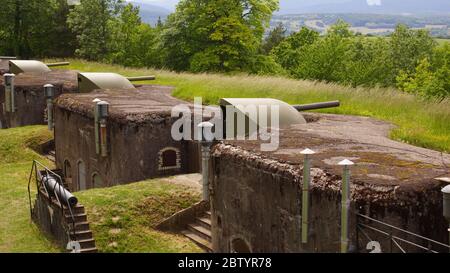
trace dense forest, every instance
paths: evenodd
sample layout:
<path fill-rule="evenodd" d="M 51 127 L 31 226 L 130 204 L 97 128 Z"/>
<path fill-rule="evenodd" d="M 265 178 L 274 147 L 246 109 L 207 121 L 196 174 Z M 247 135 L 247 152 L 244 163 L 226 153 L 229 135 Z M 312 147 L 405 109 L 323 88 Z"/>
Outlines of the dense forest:
<path fill-rule="evenodd" d="M 393 34 L 386 38 L 367 37 L 353 33 L 348 24 L 339 19 L 324 35 L 306 27 L 289 35 L 282 23 L 271 30 L 269 34 L 265 35 L 273 12 L 278 10 L 278 0 L 181 0 L 175 11 L 164 22 L 160 21 L 154 26 L 142 23 L 138 8 L 121 0 L 81 0 L 81 5 L 69 6 L 66 0 L 0 0 L 0 55 L 14 55 L 23 58 L 66 57 L 74 56 L 85 59 L 137 67 L 152 67 L 180 71 L 203 72 L 240 73 L 279 75 L 296 78 L 338 83 L 354 86 L 392 86 L 404 91 L 440 100 L 450 96 L 450 44 L 438 45 L 426 30 L 415 30 L 399 24 Z"/>

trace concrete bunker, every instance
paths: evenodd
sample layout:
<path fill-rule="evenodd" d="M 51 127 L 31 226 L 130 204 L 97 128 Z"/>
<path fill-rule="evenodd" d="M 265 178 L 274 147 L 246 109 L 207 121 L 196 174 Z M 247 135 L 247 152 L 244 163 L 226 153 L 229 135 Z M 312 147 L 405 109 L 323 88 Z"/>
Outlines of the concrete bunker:
<path fill-rule="evenodd" d="M 44 73 L 25 73 L 14 76 L 10 74 L 5 74 L 7 80 L 9 77 L 9 83 L 5 81 L 3 77 L 0 81 L 0 103 L 2 106 L 0 113 L 1 128 L 7 128 L 18 127 L 27 125 L 46 124 L 47 114 L 47 99 L 44 89 L 44 85 L 51 84 L 55 87 L 53 96 L 58 96 L 63 93 L 70 93 L 77 92 L 77 73 L 73 71 L 58 70 Z"/>
<path fill-rule="evenodd" d="M 133 89 L 136 87 L 129 81 L 140 80 L 151 80 L 155 78 L 154 76 L 126 78 L 120 75 L 113 73 L 79 73 L 75 71 L 67 71 L 61 70 L 51 71 L 45 64 L 35 61 L 10 61 L 11 71 L 19 72 L 24 71 L 19 75 L 9 74 L 5 74 L 5 78 L 0 81 L 0 102 L 3 106 L 0 113 L 1 128 L 8 128 L 39 124 L 49 124 L 49 129 L 53 129 L 52 115 L 53 99 L 64 93 L 81 93 L 90 92 L 95 89 L 119 88 L 128 89 Z"/>
<path fill-rule="evenodd" d="M 55 136 L 56 164 L 58 169 L 63 169 L 65 160 L 72 162 L 85 162 L 85 168 L 83 172 L 72 172 L 73 181 L 78 181 L 69 188 L 74 191 L 92 188 L 97 186 L 106 187 L 158 177 L 178 174 L 197 173 L 200 169 L 199 145 L 194 141 L 174 141 L 171 135 L 172 124 L 179 118 L 171 116 L 172 107 L 186 103 L 171 96 L 171 87 L 151 85 L 127 89 L 103 89 L 81 94 L 64 94 L 55 100 Z M 100 184 L 93 176 L 95 172 L 101 180 Z"/>
<path fill-rule="evenodd" d="M 273 152 L 260 152 L 260 141 L 234 141 L 228 140 L 213 146 L 209 177 L 211 202 L 212 244 L 214 252 L 231 252 L 247 250 L 258 253 L 265 252 L 340 252 L 340 221 L 342 168 L 336 164 L 347 157 L 357 164 L 352 168 L 350 195 L 351 215 L 349 225 L 350 250 L 365 252 L 369 241 L 356 231 L 359 222 L 368 225 L 367 220 L 358 215 L 367 216 L 445 244 L 448 240 L 447 224 L 442 214 L 442 183 L 433 179 L 449 171 L 441 163 L 450 164 L 450 155 L 428 150 L 389 140 L 387 135 L 392 126 L 382 122 L 362 117 L 310 114 L 320 116 L 317 122 L 293 126 L 280 130 L 280 148 Z M 318 152 L 313 157 L 311 173 L 309 237 L 308 243 L 302 243 L 302 177 L 304 158 L 300 152 L 306 147 Z M 383 252 L 399 252 L 385 236 L 366 230 L 372 239 L 379 242 Z M 403 246 L 406 251 L 417 252 L 423 250 L 409 246 Z M 411 242 L 422 243 L 421 239 L 410 237 Z M 440 251 L 449 251 L 443 247 Z"/>

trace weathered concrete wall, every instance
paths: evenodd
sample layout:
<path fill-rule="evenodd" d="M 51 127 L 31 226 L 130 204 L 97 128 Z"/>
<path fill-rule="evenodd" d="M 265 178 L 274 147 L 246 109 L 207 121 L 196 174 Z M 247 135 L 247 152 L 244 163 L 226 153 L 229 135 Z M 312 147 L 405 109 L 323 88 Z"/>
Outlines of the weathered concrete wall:
<path fill-rule="evenodd" d="M 213 171 L 210 178 L 211 186 L 212 229 L 213 247 L 215 252 L 232 252 L 231 242 L 236 239 L 240 239 L 247 243 L 252 252 L 340 252 L 340 221 L 341 200 L 340 191 L 341 177 L 316 168 L 312 169 L 310 240 L 306 246 L 301 244 L 301 191 L 302 170 L 297 166 L 270 160 L 220 143 L 215 148 L 212 163 Z M 447 224 L 442 216 L 442 197 L 440 191 L 442 185 L 426 183 L 419 190 L 413 191 L 408 187 L 386 187 L 351 184 L 351 210 L 390 224 L 441 242 L 448 242 Z M 390 252 L 390 243 L 385 237 L 368 232 L 372 239 L 380 242 L 383 251 Z M 351 245 L 356 245 L 356 216 L 351 213 L 350 224 Z M 368 241 L 360 239 L 360 247 L 364 250 Z M 415 248 L 405 248 L 410 251 L 419 251 Z"/>
<path fill-rule="evenodd" d="M 19 75 L 16 77 L 14 90 L 15 90 L 15 101 L 16 111 L 13 113 L 4 111 L 5 95 L 5 89 L 3 83 L 0 86 L 0 103 L 1 107 L 0 112 L 0 116 L 1 128 L 10 128 L 31 125 L 46 124 L 46 111 L 47 105 L 43 85 L 49 83 L 55 85 L 55 97 L 56 97 L 63 93 L 69 93 L 76 92 L 76 73 L 71 71 L 63 71 L 61 72 L 56 71 L 45 74 L 28 73 Z"/>
<path fill-rule="evenodd" d="M 156 227 L 156 229 L 163 231 L 179 232 L 185 229 L 188 224 L 192 222 L 195 218 L 205 214 L 210 208 L 209 202 L 205 201 L 200 201 L 192 206 L 178 212 L 166 219 L 159 223 Z"/>
<path fill-rule="evenodd" d="M 9 72 L 9 60 L 0 60 L 0 76 L 4 74 Z"/>
<path fill-rule="evenodd" d="M 78 163 L 84 162 L 86 169 L 85 176 L 87 188 L 98 187 L 105 187 L 144 180 L 150 178 L 187 173 L 198 172 L 199 166 L 198 162 L 199 158 L 197 144 L 190 142 L 181 142 L 172 140 L 171 133 L 171 126 L 175 119 L 169 118 L 162 119 L 157 123 L 151 122 L 138 124 L 132 123 L 118 123 L 110 118 L 107 123 L 108 147 L 108 157 L 103 157 L 96 154 L 94 119 L 88 116 L 56 107 L 55 112 L 55 133 L 56 163 L 58 168 L 65 170 L 64 162 L 70 162 L 71 173 L 65 175 L 72 177 L 72 185 L 68 185 L 72 191 L 79 190 L 78 180 L 79 182 Z M 159 159 L 161 150 L 168 148 L 179 150 L 179 167 L 163 170 L 160 165 Z M 103 185 L 93 185 L 92 179 L 94 174 L 100 175 Z"/>

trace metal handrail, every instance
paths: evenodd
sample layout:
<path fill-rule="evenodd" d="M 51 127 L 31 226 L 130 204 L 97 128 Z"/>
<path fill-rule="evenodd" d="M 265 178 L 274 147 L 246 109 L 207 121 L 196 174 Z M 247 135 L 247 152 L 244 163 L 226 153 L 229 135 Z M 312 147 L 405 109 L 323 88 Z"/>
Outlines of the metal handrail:
<path fill-rule="evenodd" d="M 63 189 L 64 187 L 61 176 L 51 170 L 37 160 L 33 160 L 32 169 L 29 177 L 28 188 L 29 199 L 30 207 L 30 212 L 32 215 L 31 187 L 30 189 L 31 181 L 34 170 L 36 183 L 38 193 L 39 195 L 39 189 L 43 188 L 48 197 L 51 198 L 51 196 L 48 191 L 47 188 L 43 182 L 43 178 L 38 180 L 38 165 L 45 171 L 47 180 L 51 175 L 57 178 L 56 183 L 52 190 L 55 194 L 54 195 L 57 201 L 61 208 L 61 212 L 64 219 L 65 217 L 65 206 L 63 202 L 62 203 L 55 191 L 57 186 L 60 192 L 62 187 Z M 67 207 L 69 211 L 71 220 L 73 237 L 76 239 L 75 222 L 75 218 L 71 207 L 68 203 L 66 207 Z M 65 199 L 67 200 L 67 194 L 64 190 Z M 70 239 L 70 234 L 68 231 L 69 241 Z"/>
<path fill-rule="evenodd" d="M 359 213 L 355 213 L 356 216 L 376 223 L 380 225 L 390 229 L 390 232 L 387 232 L 378 228 L 364 224 L 359 222 L 357 217 L 357 231 L 363 231 L 362 228 L 365 228 L 373 231 L 379 234 L 389 237 L 391 244 L 394 243 L 402 252 L 406 252 L 400 245 L 397 241 L 400 241 L 423 250 L 433 253 L 439 253 L 431 248 L 433 244 L 450 250 L 450 246 L 445 244 L 423 236 L 394 226 L 381 221 Z M 394 230 L 414 237 L 428 242 L 428 246 L 427 247 L 418 244 L 406 239 L 404 239 L 398 236 L 393 235 Z M 371 239 L 365 232 L 362 232 L 370 241 Z"/>

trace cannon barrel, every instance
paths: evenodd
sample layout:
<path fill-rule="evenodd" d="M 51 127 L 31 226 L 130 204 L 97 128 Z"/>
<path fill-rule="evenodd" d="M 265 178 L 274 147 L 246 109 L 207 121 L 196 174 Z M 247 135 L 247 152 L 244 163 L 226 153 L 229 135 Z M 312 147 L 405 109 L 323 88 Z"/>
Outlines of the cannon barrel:
<path fill-rule="evenodd" d="M 70 65 L 70 62 L 58 62 L 54 63 L 47 63 L 45 64 L 49 67 L 66 66 Z"/>
<path fill-rule="evenodd" d="M 0 60 L 14 60 L 18 58 L 11 56 L 0 56 Z"/>
<path fill-rule="evenodd" d="M 137 81 L 141 81 L 154 80 L 157 78 L 154 76 L 140 76 L 136 77 L 127 77 L 127 80 L 132 81 L 130 82 Z"/>
<path fill-rule="evenodd" d="M 294 108 L 299 111 L 304 111 L 320 109 L 328 108 L 339 107 L 340 105 L 340 101 L 330 101 L 328 102 L 324 102 L 308 104 L 300 105 L 293 105 Z"/>
<path fill-rule="evenodd" d="M 50 194 L 57 195 L 60 202 L 71 207 L 73 207 L 77 205 L 78 201 L 78 199 L 61 185 L 60 185 L 54 177 L 50 176 L 44 176 L 44 185 L 49 193 Z"/>

